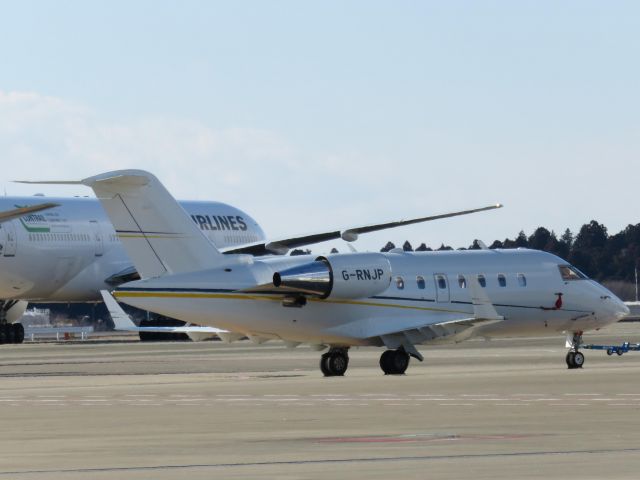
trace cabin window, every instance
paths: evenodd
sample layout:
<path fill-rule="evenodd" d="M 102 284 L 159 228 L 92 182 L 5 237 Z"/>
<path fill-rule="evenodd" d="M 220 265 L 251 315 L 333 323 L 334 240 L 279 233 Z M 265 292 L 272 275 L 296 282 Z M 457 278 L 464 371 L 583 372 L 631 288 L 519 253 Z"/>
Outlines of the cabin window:
<path fill-rule="evenodd" d="M 576 268 L 569 265 L 559 265 L 559 269 L 563 280 L 568 281 L 585 279 L 588 277 Z"/>
<path fill-rule="evenodd" d="M 460 288 L 463 289 L 467 288 L 466 278 L 462 275 L 458 275 L 458 283 Z"/>
<path fill-rule="evenodd" d="M 426 285 L 425 280 L 422 276 L 417 276 L 416 280 L 418 288 L 421 289 L 425 289 Z"/>
<path fill-rule="evenodd" d="M 486 279 L 484 275 L 480 274 L 477 277 L 478 282 L 482 288 L 486 287 Z"/>
<path fill-rule="evenodd" d="M 447 288 L 447 283 L 445 277 L 441 275 L 438 275 L 437 278 L 438 288 L 443 290 Z"/>
<path fill-rule="evenodd" d="M 517 275 L 518 285 L 521 287 L 526 287 L 527 285 L 527 280 L 525 275 L 521 273 L 520 273 L 518 274 Z"/>
<path fill-rule="evenodd" d="M 404 289 L 404 281 L 402 277 L 398 276 L 397 278 L 396 276 L 396 283 L 397 289 L 401 290 Z"/>
<path fill-rule="evenodd" d="M 498 283 L 500 287 L 506 287 L 507 283 L 506 278 L 504 274 L 498 274 Z"/>

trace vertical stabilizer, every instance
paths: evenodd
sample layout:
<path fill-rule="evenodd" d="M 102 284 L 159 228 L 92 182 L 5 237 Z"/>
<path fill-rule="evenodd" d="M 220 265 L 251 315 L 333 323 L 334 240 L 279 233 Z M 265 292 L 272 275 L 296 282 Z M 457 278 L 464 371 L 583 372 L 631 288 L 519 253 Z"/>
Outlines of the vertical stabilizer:
<path fill-rule="evenodd" d="M 223 256 L 203 234 L 184 210 L 154 175 L 142 170 L 120 170 L 106 173 L 84 179 L 82 183 L 92 188 L 106 211 L 128 255 L 143 278 L 156 277 L 168 273 L 178 273 L 216 267 L 223 262 Z"/>

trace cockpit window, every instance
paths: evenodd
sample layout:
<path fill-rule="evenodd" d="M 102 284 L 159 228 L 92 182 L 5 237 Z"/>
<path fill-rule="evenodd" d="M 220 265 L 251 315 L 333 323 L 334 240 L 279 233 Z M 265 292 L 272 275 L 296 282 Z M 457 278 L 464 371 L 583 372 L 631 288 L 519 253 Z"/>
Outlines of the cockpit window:
<path fill-rule="evenodd" d="M 559 269 L 563 280 L 568 281 L 584 279 L 589 278 L 576 268 L 570 265 L 559 265 Z"/>

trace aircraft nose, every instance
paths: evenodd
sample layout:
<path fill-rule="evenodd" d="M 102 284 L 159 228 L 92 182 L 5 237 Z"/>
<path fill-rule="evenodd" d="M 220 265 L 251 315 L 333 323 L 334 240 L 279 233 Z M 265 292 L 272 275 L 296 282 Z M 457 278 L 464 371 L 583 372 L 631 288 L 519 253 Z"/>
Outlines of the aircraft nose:
<path fill-rule="evenodd" d="M 604 297 L 603 300 L 609 304 L 607 309 L 608 309 L 612 317 L 617 321 L 629 315 L 630 311 L 627 305 L 621 300 L 613 295 Z"/>
<path fill-rule="evenodd" d="M 619 319 L 623 318 L 629 315 L 630 314 L 630 310 L 628 306 L 623 302 L 619 299 L 617 299 L 617 311 L 616 315 L 617 315 Z"/>

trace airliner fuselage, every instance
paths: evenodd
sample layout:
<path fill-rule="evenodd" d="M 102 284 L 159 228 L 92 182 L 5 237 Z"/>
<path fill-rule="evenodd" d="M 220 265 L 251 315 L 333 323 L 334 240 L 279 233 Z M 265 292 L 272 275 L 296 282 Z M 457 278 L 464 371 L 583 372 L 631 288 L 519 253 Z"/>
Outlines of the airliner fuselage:
<path fill-rule="evenodd" d="M 101 301 L 99 290 L 109 289 L 135 274 L 135 270 L 99 201 L 92 198 L 57 198 L 45 197 L 47 202 L 58 203 L 58 207 L 0 224 L 0 300 L 24 300 L 28 301 L 67 302 Z M 264 240 L 264 234 L 257 222 L 244 212 L 234 207 L 220 202 L 182 201 L 181 205 L 204 234 L 219 248 L 244 244 Z M 0 211 L 41 203 L 44 197 L 6 197 L 0 198 Z"/>

